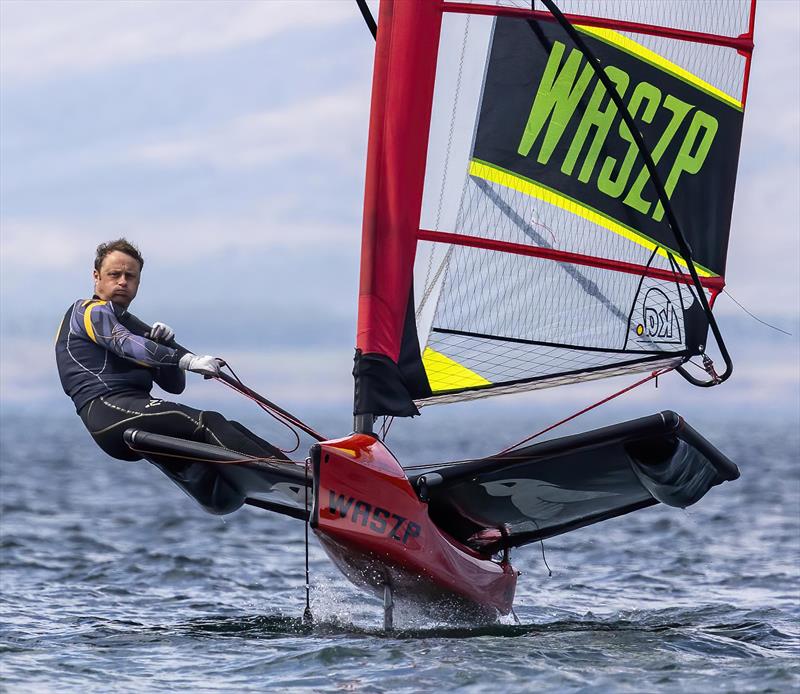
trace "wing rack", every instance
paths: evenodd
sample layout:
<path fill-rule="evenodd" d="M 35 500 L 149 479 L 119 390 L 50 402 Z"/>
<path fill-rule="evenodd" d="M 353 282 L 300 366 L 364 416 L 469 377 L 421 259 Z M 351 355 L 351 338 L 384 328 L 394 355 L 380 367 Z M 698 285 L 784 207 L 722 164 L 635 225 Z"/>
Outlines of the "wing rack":
<path fill-rule="evenodd" d="M 420 497 L 428 501 L 429 514 L 439 527 L 461 542 L 477 550 L 492 553 L 548 538 L 659 503 L 684 508 L 697 502 L 712 486 L 739 478 L 739 470 L 731 461 L 674 412 L 665 412 L 599 429 L 522 448 L 502 456 L 486 458 L 461 464 L 432 467 L 409 478 Z"/>
<path fill-rule="evenodd" d="M 304 489 L 308 485 L 303 465 L 292 462 L 270 462 L 242 455 L 221 447 L 132 429 L 127 429 L 123 437 L 131 449 L 139 453 L 159 469 L 209 513 L 220 515 L 231 513 L 246 504 L 255 506 L 303 520 L 308 516 L 303 504 Z"/>

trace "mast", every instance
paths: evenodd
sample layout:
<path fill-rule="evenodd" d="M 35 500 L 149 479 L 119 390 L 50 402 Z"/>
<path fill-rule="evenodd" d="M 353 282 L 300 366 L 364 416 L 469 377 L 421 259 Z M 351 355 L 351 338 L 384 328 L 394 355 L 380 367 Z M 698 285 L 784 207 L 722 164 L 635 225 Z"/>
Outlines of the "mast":
<path fill-rule="evenodd" d="M 373 425 L 375 418 L 373 414 L 358 414 L 354 416 L 354 423 L 353 428 L 355 433 L 370 435 L 374 435 Z"/>
<path fill-rule="evenodd" d="M 357 337 L 356 343 L 354 409 L 356 431 L 366 432 L 372 428 L 373 416 L 419 414 L 413 403 L 414 380 L 424 383 L 424 373 L 419 373 L 420 357 L 415 325 L 412 292 L 413 267 L 421 209 L 430 120 L 442 15 L 440 3 L 432 0 L 413 2 L 386 0 L 380 5 L 372 91 L 363 222 Z M 416 365 L 404 371 L 403 364 Z"/>

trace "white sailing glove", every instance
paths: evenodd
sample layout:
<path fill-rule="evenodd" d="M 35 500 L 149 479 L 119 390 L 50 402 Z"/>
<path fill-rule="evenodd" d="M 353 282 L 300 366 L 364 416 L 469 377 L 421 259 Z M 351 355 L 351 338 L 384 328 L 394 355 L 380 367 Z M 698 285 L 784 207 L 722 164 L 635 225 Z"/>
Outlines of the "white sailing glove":
<path fill-rule="evenodd" d="M 149 339 L 163 343 L 169 343 L 175 336 L 174 330 L 169 326 L 161 322 L 155 322 L 152 326 L 149 335 Z"/>
<path fill-rule="evenodd" d="M 218 358 L 209 355 L 197 356 L 190 353 L 185 353 L 180 359 L 178 365 L 181 369 L 201 374 L 205 376 L 218 376 L 222 363 Z"/>

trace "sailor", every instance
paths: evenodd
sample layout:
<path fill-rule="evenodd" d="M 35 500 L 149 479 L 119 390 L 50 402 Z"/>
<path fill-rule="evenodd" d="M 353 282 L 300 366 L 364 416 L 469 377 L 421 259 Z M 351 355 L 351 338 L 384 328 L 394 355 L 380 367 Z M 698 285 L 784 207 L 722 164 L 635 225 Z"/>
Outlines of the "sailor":
<path fill-rule="evenodd" d="M 240 454 L 261 457 L 285 457 L 279 450 L 237 422 L 227 420 L 218 412 L 200 410 L 150 395 L 154 382 L 169 393 L 180 394 L 185 389 L 185 370 L 212 377 L 220 373 L 221 360 L 209 355 L 197 356 L 174 343 L 174 331 L 162 321 L 149 326 L 127 311 L 137 294 L 144 262 L 139 250 L 125 238 L 98 245 L 93 269 L 94 293 L 92 298 L 78 300 L 67 310 L 58 332 L 55 347 L 58 370 L 64 391 L 72 398 L 79 416 L 97 444 L 110 456 L 123 460 L 138 460 L 143 457 L 128 447 L 123 439 L 123 431 L 130 428 L 218 445 Z"/>

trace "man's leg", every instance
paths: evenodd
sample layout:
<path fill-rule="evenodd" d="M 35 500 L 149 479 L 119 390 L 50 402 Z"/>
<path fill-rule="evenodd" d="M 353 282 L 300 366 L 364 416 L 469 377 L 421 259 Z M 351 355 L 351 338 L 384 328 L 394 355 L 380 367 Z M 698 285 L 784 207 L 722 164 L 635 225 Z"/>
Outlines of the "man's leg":
<path fill-rule="evenodd" d="M 100 447 L 112 457 L 125 460 L 138 460 L 142 457 L 128 448 L 123 439 L 125 429 L 133 428 L 148 432 L 214 444 L 246 456 L 286 458 L 277 449 L 261 439 L 241 425 L 227 420 L 218 412 L 202 411 L 177 403 L 135 394 L 120 394 L 98 398 L 85 407 L 80 414 L 84 423 Z"/>
<path fill-rule="evenodd" d="M 233 420 L 225 420 L 227 424 L 234 428 L 242 435 L 251 441 L 252 444 L 264 451 L 269 451 L 271 456 L 277 458 L 285 460 L 289 460 L 285 453 L 276 447 L 260 437 L 237 421 Z M 208 412 L 204 414 L 220 414 Z"/>

